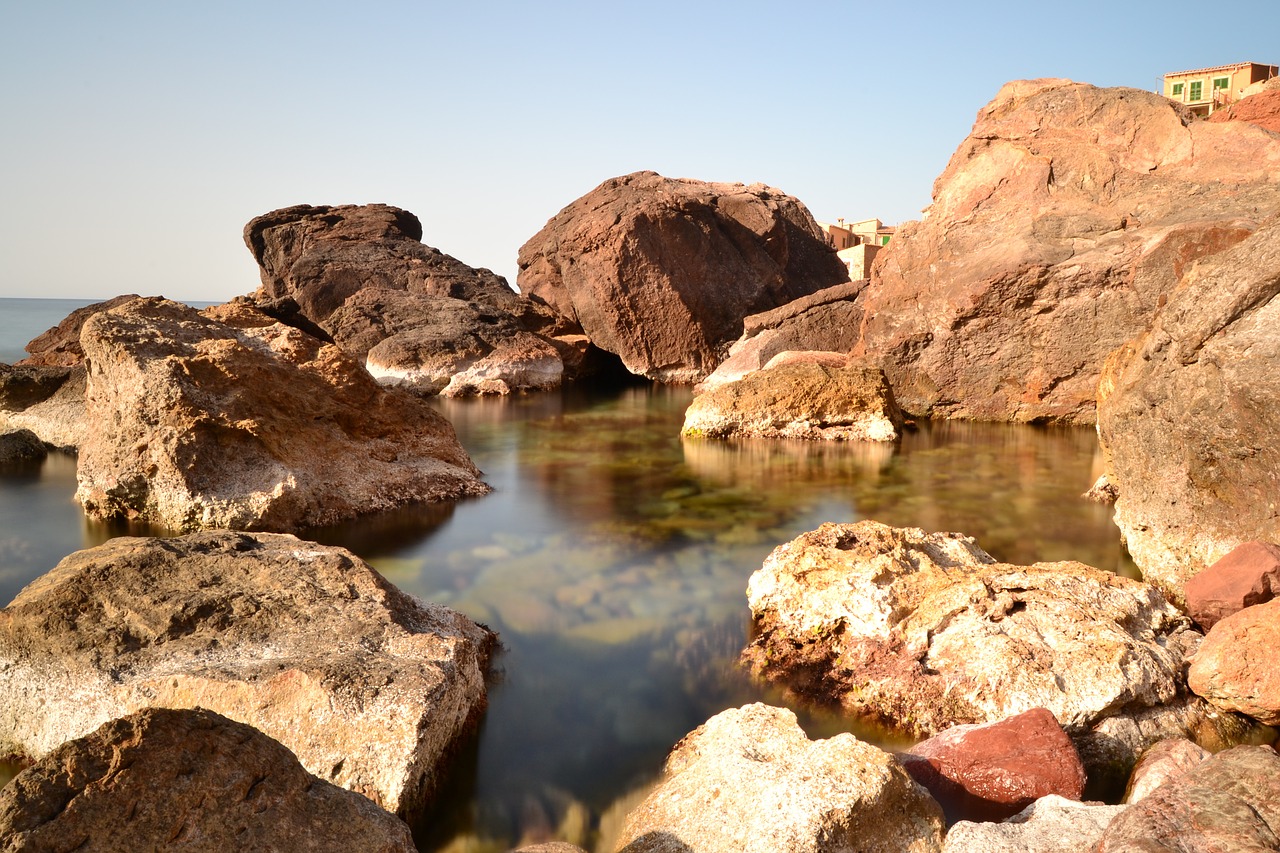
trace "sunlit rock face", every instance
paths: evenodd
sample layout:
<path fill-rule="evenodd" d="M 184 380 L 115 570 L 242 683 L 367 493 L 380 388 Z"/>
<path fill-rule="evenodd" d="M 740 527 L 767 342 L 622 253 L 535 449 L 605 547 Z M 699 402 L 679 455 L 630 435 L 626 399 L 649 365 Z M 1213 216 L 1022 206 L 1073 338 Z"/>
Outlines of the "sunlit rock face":
<path fill-rule="evenodd" d="M 522 292 L 574 321 L 598 348 L 618 355 L 630 372 L 666 382 L 691 383 L 706 377 L 724 357 L 724 348 L 743 333 L 743 318 L 849 279 L 847 270 L 802 202 L 772 187 L 666 178 L 653 172 L 639 172 L 608 180 L 558 213 L 520 249 L 518 283 Z"/>
<path fill-rule="evenodd" d="M 1157 309 L 1192 263 L 1240 243 L 1274 210 L 1280 182 L 1280 137 L 1246 123 L 1213 124 L 1194 120 L 1182 106 L 1154 93 L 1049 79 L 1009 82 L 979 114 L 969 137 L 960 145 L 934 186 L 934 199 L 921 222 L 904 224 L 874 262 L 871 284 L 859 299 L 864 309 L 858 352 L 882 363 L 900 404 L 909 414 L 1007 421 L 1093 423 L 1099 370 L 1108 354 L 1147 327 Z"/>
<path fill-rule="evenodd" d="M 307 772 L 287 748 L 259 731 L 206 710 L 163 710 L 151 709 L 112 721 L 84 737 L 68 742 L 19 775 L 0 792 L 0 835 L 13 850 L 64 850 L 73 844 L 81 851 L 181 849 L 193 853 L 217 853 L 229 850 L 369 851 L 373 853 L 413 853 L 415 848 L 408 825 L 364 797 L 337 787 Z"/>
<path fill-rule="evenodd" d="M 218 528 L 287 531 L 324 524 L 413 503 L 485 494 L 488 490 L 447 420 L 417 396 L 382 386 L 341 350 L 239 303 L 201 311 L 161 299 L 138 299 L 92 316 L 80 336 L 89 364 L 85 436 L 80 450 L 77 498 L 91 517 L 137 519 L 177 530 Z"/>
<path fill-rule="evenodd" d="M 475 724 L 486 702 L 484 675 L 495 636 L 456 612 L 406 596 L 350 552 L 278 534 L 246 534 L 212 531 L 171 539 L 120 537 L 70 556 L 27 587 L 0 614 L 0 751 L 40 758 L 68 739 L 84 736 L 108 720 L 149 707 L 206 708 L 259 729 L 290 748 L 311 774 L 367 796 L 390 810 L 409 812 L 421 807 L 439 784 L 442 762 L 452 745 Z"/>

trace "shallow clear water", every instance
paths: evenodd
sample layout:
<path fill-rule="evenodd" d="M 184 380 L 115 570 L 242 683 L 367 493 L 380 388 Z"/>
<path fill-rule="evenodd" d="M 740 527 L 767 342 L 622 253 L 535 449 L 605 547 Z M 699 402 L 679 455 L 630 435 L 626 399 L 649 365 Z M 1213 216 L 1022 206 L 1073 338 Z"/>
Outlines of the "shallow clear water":
<path fill-rule="evenodd" d="M 759 700 L 785 705 L 788 699 L 748 678 L 735 663 L 749 633 L 746 581 L 772 548 L 823 522 L 872 518 L 894 525 L 966 532 L 1000 560 L 1019 563 L 1068 558 L 1131 574 L 1108 509 L 1079 498 L 1097 475 L 1096 438 L 1092 430 L 960 423 L 923 424 L 897 445 L 682 441 L 678 433 L 690 392 L 644 386 L 595 393 L 569 392 L 509 399 L 437 401 L 496 492 L 484 498 L 409 510 L 305 535 L 353 549 L 405 590 L 454 607 L 498 630 L 503 643 L 481 732 L 459 755 L 440 807 L 414 830 L 423 850 L 500 850 L 557 835 L 590 848 L 620 828 L 618 822 L 677 740 L 721 709 Z M 0 478 L 0 594 L 5 600 L 67 553 L 121 531 L 86 523 L 73 501 L 74 461 L 56 455 L 38 472 Z M 797 707 L 811 736 L 845 730 L 889 744 L 892 739 L 843 719 Z"/>

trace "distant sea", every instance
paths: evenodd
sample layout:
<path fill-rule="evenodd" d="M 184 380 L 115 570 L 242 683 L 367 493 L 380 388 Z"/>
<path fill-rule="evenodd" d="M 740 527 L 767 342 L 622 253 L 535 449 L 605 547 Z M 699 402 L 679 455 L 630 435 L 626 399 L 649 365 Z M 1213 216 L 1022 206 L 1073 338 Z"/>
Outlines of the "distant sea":
<path fill-rule="evenodd" d="M 101 300 L 76 299 L 0 298 L 0 363 L 11 364 L 27 356 L 25 345 L 32 339 L 55 326 L 74 310 Z M 186 302 L 194 307 L 200 308 L 217 303 L 209 302 Z"/>

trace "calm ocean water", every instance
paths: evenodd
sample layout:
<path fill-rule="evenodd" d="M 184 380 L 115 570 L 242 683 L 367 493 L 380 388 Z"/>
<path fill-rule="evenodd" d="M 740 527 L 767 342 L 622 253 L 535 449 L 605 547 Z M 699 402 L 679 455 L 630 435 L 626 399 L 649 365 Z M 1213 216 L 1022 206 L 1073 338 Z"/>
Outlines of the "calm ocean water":
<path fill-rule="evenodd" d="M 441 805 L 414 830 L 422 850 L 503 851 L 519 843 L 559 837 L 590 848 L 606 843 L 678 739 L 722 709 L 754 701 L 788 704 L 786 698 L 746 677 L 735 661 L 749 634 L 746 581 L 772 548 L 823 522 L 873 518 L 893 525 L 964 531 L 1001 560 L 1020 563 L 1067 558 L 1131 573 L 1108 509 L 1080 499 L 1099 469 L 1095 433 L 1088 429 L 957 423 L 925 424 L 895 447 L 852 444 L 682 441 L 678 434 L 689 391 L 646 386 L 595 392 L 571 391 L 498 400 L 436 401 L 496 491 L 486 498 L 407 510 L 303 535 L 353 549 L 405 590 L 458 609 L 500 631 L 503 644 L 482 730 L 460 755 Z M 74 459 L 55 454 L 37 474 L 0 478 L 0 596 L 5 601 L 67 554 L 122 531 L 86 521 L 74 501 Z M 0 352 L 11 353 L 81 303 L 0 299 Z M 872 740 L 886 736 L 814 710 L 796 707 L 812 736 L 850 729 Z"/>

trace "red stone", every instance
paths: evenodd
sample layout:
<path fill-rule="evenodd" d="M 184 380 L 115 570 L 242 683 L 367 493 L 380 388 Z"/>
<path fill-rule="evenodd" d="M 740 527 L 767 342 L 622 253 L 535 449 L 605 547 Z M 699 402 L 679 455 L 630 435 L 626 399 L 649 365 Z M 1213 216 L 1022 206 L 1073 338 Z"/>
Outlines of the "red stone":
<path fill-rule="evenodd" d="M 940 802 L 950 823 L 960 820 L 999 821 L 1014 815 L 1040 797 L 1053 794 L 1078 801 L 1083 793 L 1086 777 L 1083 764 L 1071 740 L 1050 711 L 1039 707 L 996 723 L 955 726 L 919 744 L 899 757 L 908 772 Z"/>
<path fill-rule="evenodd" d="M 1280 593 L 1280 545 L 1253 540 L 1238 546 L 1215 563 L 1186 582 L 1184 592 L 1189 614 L 1206 632 L 1222 619 L 1247 607 L 1267 602 Z"/>

